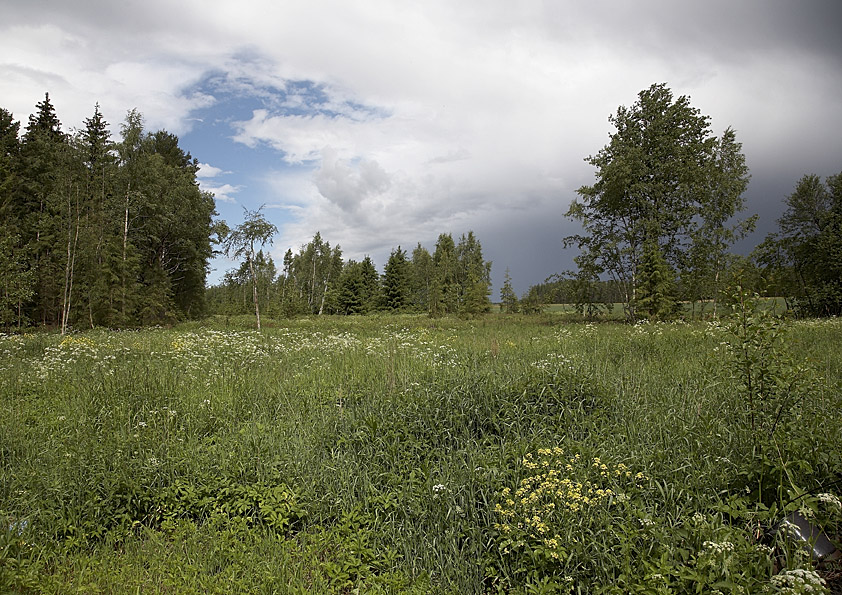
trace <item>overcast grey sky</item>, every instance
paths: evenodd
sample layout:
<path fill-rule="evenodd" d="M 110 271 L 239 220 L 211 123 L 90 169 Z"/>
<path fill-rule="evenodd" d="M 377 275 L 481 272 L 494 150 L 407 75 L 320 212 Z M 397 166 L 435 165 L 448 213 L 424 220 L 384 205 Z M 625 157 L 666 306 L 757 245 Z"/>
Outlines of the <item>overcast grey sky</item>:
<path fill-rule="evenodd" d="M 352 259 L 369 253 L 381 268 L 394 245 L 410 249 L 419 241 L 431 249 L 439 233 L 475 230 L 493 267 L 496 288 L 509 266 L 518 292 L 571 265 L 574 252 L 562 250 L 561 239 L 577 228 L 563 216 L 578 187 L 593 180 L 594 171 L 583 159 L 605 145 L 611 130 L 607 117 L 653 83 L 664 82 L 710 117 L 714 133 L 735 127 L 752 173 L 747 212 L 760 214 L 759 231 L 742 248 L 763 238 L 782 211 L 782 201 L 803 173 L 826 175 L 842 172 L 842 1 L 618 1 L 564 2 L 340 1 L 74 1 L 0 0 L 0 104 L 24 122 L 47 90 L 66 129 L 81 126 L 97 101 L 116 134 L 126 111 L 137 106 L 151 131 L 162 127 L 181 136 L 183 146 L 203 163 L 202 186 L 216 192 L 219 214 L 233 225 L 241 221 L 243 205 L 253 210 L 262 204 L 281 230 L 273 245 L 276 259 L 289 247 L 296 249 L 318 232 Z M 231 264 L 218 260 L 210 280 L 217 280 Z"/>

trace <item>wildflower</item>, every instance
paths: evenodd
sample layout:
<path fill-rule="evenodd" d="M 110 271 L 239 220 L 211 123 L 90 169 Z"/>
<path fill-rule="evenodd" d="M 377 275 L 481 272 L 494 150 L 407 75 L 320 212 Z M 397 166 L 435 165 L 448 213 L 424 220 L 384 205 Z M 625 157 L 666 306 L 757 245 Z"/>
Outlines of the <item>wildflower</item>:
<path fill-rule="evenodd" d="M 822 593 L 826 592 L 826 582 L 814 570 L 798 569 L 786 570 L 771 578 L 770 583 L 777 592 L 784 593 Z"/>
<path fill-rule="evenodd" d="M 734 551 L 734 544 L 728 541 L 721 542 L 721 543 L 710 541 L 706 541 L 702 544 L 705 551 L 713 554 L 722 554 L 729 553 Z"/>
<path fill-rule="evenodd" d="M 842 503 L 839 498 L 835 495 L 830 493 L 821 493 L 817 495 L 817 500 L 822 503 L 834 508 L 838 511 L 842 511 Z"/>

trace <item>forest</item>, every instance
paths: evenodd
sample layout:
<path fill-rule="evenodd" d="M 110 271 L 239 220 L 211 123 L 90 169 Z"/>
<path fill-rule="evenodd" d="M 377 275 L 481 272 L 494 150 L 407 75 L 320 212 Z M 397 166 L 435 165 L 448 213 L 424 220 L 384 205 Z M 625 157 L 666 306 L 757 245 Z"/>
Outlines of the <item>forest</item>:
<path fill-rule="evenodd" d="M 0 110 L 0 284 L 0 323 L 8 328 L 35 325 L 57 328 L 126 327 L 164 323 L 204 315 L 207 265 L 215 243 L 214 196 L 200 191 L 195 179 L 199 163 L 179 146 L 177 137 L 163 130 L 151 132 L 144 130 L 142 114 L 130 110 L 120 128 L 120 140 L 113 140 L 98 104 L 81 129 L 66 134 L 47 93 L 23 131 L 7 109 Z"/>
<path fill-rule="evenodd" d="M 332 246 L 318 233 L 295 254 L 289 249 L 283 258 L 283 269 L 278 271 L 273 260 L 261 250 L 247 256 L 239 268 L 228 272 L 221 284 L 208 289 L 208 307 L 213 312 L 227 315 L 253 312 L 256 304 L 270 315 L 290 317 L 300 314 L 365 314 L 377 311 L 400 312 L 429 312 L 433 315 L 458 314 L 479 314 L 490 310 L 490 262 L 483 260 L 481 244 L 472 231 L 462 235 L 456 244 L 451 234 L 440 234 L 432 254 L 419 243 L 410 255 L 399 246 L 393 250 L 381 276 L 368 255 L 360 261 L 343 261 L 340 246 Z"/>

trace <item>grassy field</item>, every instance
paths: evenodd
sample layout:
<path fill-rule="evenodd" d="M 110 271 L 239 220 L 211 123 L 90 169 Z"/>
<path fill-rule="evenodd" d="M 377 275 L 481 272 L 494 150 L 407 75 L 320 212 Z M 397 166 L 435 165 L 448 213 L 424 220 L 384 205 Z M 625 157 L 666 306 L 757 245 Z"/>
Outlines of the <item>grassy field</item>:
<path fill-rule="evenodd" d="M 680 313 L 683 318 L 689 319 L 709 319 L 713 317 L 713 303 L 709 300 L 695 303 L 681 302 Z M 577 313 L 576 304 L 545 304 L 541 306 L 543 312 L 549 314 L 564 315 L 570 321 L 580 321 L 583 317 Z M 600 318 L 621 321 L 625 320 L 625 311 L 622 303 L 612 303 L 609 308 L 605 308 L 600 314 Z M 781 297 L 760 298 L 761 306 L 780 314 L 787 310 L 787 305 L 785 299 Z M 720 316 L 730 310 L 728 306 L 720 303 L 717 309 Z M 501 312 L 501 304 L 493 304 L 491 311 L 496 314 Z"/>
<path fill-rule="evenodd" d="M 489 316 L 474 320 L 397 316 L 267 321 L 263 332 L 250 331 L 251 318 L 216 319 L 169 329 L 0 336 L 0 592 L 65 593 L 704 593 L 801 592 L 816 575 L 793 570 L 812 566 L 801 550 L 769 529 L 788 512 L 800 509 L 834 537 L 839 533 L 842 468 L 842 320 L 791 322 L 785 329 L 766 319 L 737 326 L 710 324 L 568 324 L 555 314 L 532 317 Z"/>

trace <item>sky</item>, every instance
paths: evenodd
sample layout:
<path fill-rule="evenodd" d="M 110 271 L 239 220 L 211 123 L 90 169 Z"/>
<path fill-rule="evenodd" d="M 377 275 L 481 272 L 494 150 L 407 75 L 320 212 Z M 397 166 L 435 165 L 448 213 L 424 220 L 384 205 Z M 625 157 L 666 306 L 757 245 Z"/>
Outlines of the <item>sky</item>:
<path fill-rule="evenodd" d="M 424 0 L 293 1 L 147 0 L 0 0 L 0 104 L 24 124 L 47 91 L 66 132 L 81 127 L 98 101 L 115 137 L 128 110 L 138 108 L 149 131 L 164 129 L 179 136 L 181 146 L 200 162 L 200 187 L 214 193 L 219 214 L 232 227 L 242 222 L 245 210 L 260 209 L 280 229 L 270 250 L 278 263 L 287 249 L 297 250 L 318 232 L 333 245 L 339 244 L 346 259 L 370 255 L 380 270 L 397 245 L 410 252 L 419 242 L 432 251 L 439 234 L 475 232 L 492 267 L 495 300 L 508 267 L 518 294 L 553 274 L 572 268 L 575 249 L 563 249 L 563 238 L 580 230 L 565 214 L 579 187 L 593 183 L 595 170 L 584 160 L 607 144 L 612 128 L 608 117 L 654 83 L 664 83 L 709 117 L 713 134 L 734 127 L 752 175 L 745 214 L 759 214 L 758 231 L 736 247 L 746 253 L 772 230 L 799 178 L 812 172 L 823 177 L 842 172 L 842 2 L 805 0 L 605 1 Z M 211 263 L 210 284 L 236 264 L 220 256 Z"/>

